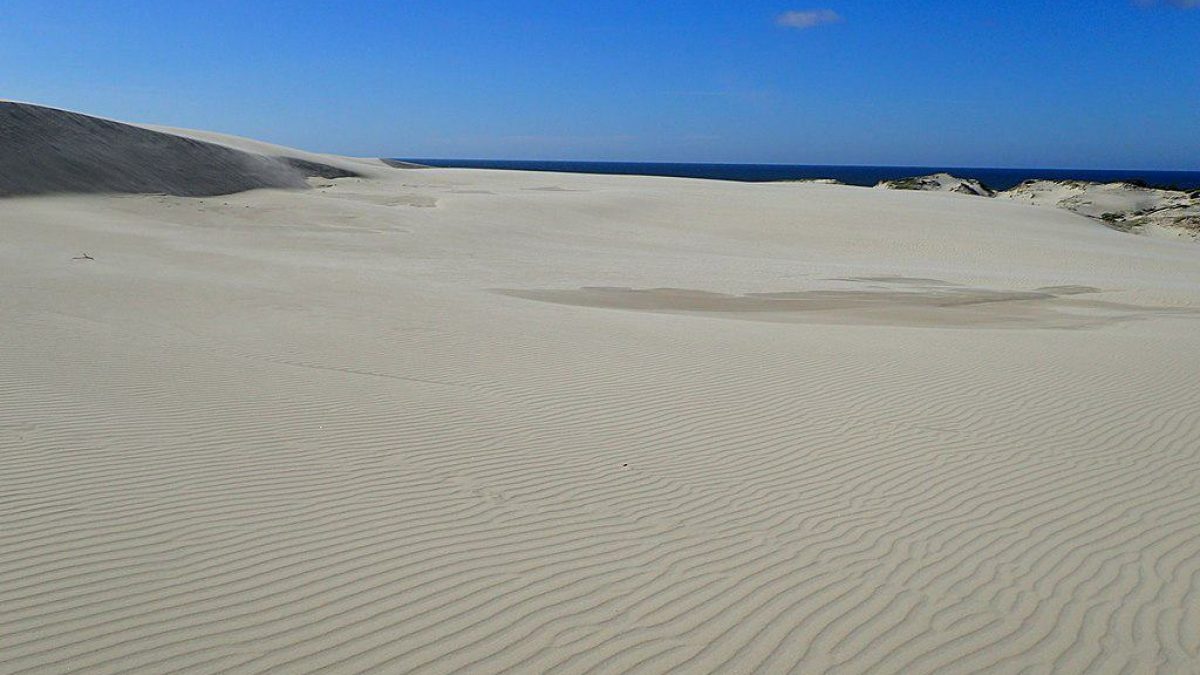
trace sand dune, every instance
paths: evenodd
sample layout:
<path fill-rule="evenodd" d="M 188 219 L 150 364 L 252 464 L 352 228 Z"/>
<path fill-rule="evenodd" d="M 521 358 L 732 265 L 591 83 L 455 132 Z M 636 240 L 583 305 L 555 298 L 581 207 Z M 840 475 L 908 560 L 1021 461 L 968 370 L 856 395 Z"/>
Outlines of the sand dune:
<path fill-rule="evenodd" d="M 0 201 L 0 673 L 411 672 L 1200 673 L 1200 264 L 1194 246 L 1128 235 L 1068 211 L 958 195 L 811 184 L 742 184 L 679 179 L 459 170 L 378 171 L 379 163 L 284 154 L 332 166 L 363 166 L 364 178 L 310 179 L 311 190 L 261 189 L 213 198 L 160 195 L 48 195 Z"/>
<path fill-rule="evenodd" d="M 1104 184 L 1075 181 L 1044 181 L 1030 180 L 1000 194 L 1006 198 L 1030 204 L 1054 206 L 1099 219 L 1119 230 L 1136 233 L 1186 239 L 1193 241 L 1200 240 L 1200 191 L 1186 192 L 1178 190 L 1154 188 L 1126 183 L 1112 183 Z"/>
<path fill-rule="evenodd" d="M 0 197 L 54 193 L 100 192 L 105 193 L 158 193 L 182 196 L 212 196 L 260 188 L 305 188 L 305 177 L 350 177 L 359 175 L 353 171 L 309 159 L 258 154 L 195 139 L 65 111 L 28 104 L 0 101 Z"/>
<path fill-rule="evenodd" d="M 998 192 L 991 190 L 976 180 L 963 179 L 944 173 L 881 182 L 874 187 L 885 189 L 946 192 L 1005 199 L 1027 204 L 1060 208 L 1098 220 L 1115 229 L 1125 232 L 1193 242 L 1200 241 L 1200 191 L 1188 192 L 1176 189 L 1157 188 L 1126 182 L 1101 183 L 1075 180 L 1027 180 L 1010 189 Z"/>
<path fill-rule="evenodd" d="M 974 196 L 995 197 L 997 193 L 984 185 L 979 180 L 959 178 L 946 173 L 937 173 L 931 175 L 884 181 L 877 184 L 875 188 L 886 189 L 950 192 Z"/>

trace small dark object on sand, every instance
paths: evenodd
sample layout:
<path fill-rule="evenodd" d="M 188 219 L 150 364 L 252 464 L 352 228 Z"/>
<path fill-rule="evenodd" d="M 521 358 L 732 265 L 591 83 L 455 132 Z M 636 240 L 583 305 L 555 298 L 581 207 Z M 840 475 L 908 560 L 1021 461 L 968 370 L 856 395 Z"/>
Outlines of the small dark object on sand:
<path fill-rule="evenodd" d="M 73 257 L 72 260 L 94 260 L 94 258 L 85 252 L 82 255 Z"/>

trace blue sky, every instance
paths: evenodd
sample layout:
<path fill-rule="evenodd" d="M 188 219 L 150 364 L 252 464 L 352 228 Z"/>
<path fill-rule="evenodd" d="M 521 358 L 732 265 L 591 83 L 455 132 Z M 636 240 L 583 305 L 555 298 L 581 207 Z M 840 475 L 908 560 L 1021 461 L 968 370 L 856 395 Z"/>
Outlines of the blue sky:
<path fill-rule="evenodd" d="M 613 0 L 418 0 L 92 1 L 3 0 L 0 4 L 0 97 L 42 103 L 116 118 L 222 131 L 310 149 L 347 154 L 428 157 L 1182 169 L 1200 169 L 1200 0 L 817 1 Z"/>

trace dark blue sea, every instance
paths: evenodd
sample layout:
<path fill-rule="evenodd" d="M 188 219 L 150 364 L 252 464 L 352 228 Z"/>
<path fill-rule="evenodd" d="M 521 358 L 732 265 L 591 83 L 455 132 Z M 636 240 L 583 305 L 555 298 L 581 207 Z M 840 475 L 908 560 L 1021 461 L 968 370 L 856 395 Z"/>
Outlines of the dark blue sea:
<path fill-rule="evenodd" d="M 1080 180 L 1101 182 L 1138 181 L 1157 187 L 1171 187 L 1187 190 L 1200 189 L 1200 171 L 1168 171 L 996 168 L 810 165 L 752 164 L 654 163 L 563 161 L 492 160 L 404 158 L 401 160 L 436 167 L 521 170 L 582 173 L 666 176 L 756 182 L 825 178 L 832 178 L 851 185 L 870 186 L 880 181 L 945 172 L 963 178 L 973 178 L 996 190 L 1008 189 L 1027 179 Z"/>

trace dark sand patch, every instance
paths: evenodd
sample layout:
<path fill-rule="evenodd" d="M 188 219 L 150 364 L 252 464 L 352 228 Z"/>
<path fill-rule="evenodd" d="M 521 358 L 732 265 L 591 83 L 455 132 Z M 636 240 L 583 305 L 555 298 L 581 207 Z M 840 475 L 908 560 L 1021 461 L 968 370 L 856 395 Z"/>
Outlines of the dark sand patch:
<path fill-rule="evenodd" d="M 865 277 L 849 277 L 832 279 L 839 281 L 866 282 L 875 282 L 891 284 L 919 286 L 959 286 L 954 283 L 937 279 L 914 277 L 892 276 L 867 276 Z"/>
<path fill-rule="evenodd" d="M 953 287 L 914 291 L 812 290 L 732 295 L 692 289 L 671 288 L 585 287 L 577 289 L 498 289 L 499 293 L 513 297 L 567 305 L 680 314 L 700 314 L 759 321 L 922 326 L 1010 328 L 1085 328 L 1161 315 L 1196 315 L 1194 310 L 1145 307 L 1112 302 L 1077 300 L 1069 296 L 1099 291 L 1091 287 L 1069 286 L 1022 291 Z"/>

